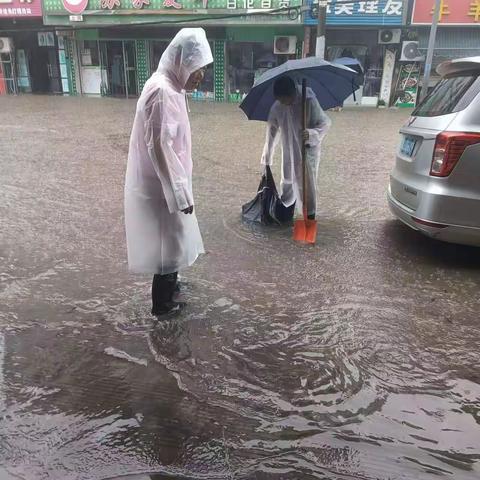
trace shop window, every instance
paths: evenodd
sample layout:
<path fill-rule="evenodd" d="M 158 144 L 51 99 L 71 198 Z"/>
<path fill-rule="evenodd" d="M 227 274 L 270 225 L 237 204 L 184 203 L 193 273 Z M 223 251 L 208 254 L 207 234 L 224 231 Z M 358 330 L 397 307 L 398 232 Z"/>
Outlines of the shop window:
<path fill-rule="evenodd" d="M 336 59 L 345 57 L 354 58 L 360 62 L 364 72 L 364 78 L 363 95 L 375 97 L 379 95 L 381 87 L 381 81 L 383 73 L 383 46 L 375 46 L 369 49 L 367 46 L 357 45 L 336 45 L 327 47 L 327 59 L 334 62 Z"/>
<path fill-rule="evenodd" d="M 99 52 L 98 41 L 82 41 L 80 44 L 80 48 L 81 66 L 93 66 L 97 67 L 100 66 L 100 57 Z"/>
<path fill-rule="evenodd" d="M 366 64 L 365 73 L 364 90 L 363 92 L 364 96 L 376 97 L 379 96 L 381 88 L 381 82 L 383 74 L 384 49 L 380 44 L 370 49 Z"/>
<path fill-rule="evenodd" d="M 199 87 L 199 91 L 208 96 L 211 96 L 213 99 L 214 85 L 214 73 L 213 64 L 211 64 L 206 67 L 204 78 Z M 212 52 L 213 50 L 213 45 L 212 47 Z"/>
<path fill-rule="evenodd" d="M 157 70 L 161 57 L 166 49 L 170 42 L 171 41 L 151 41 L 151 47 L 150 54 L 151 64 L 150 66 L 152 74 Z M 209 64 L 206 69 L 204 78 L 198 90 L 205 97 L 209 96 L 213 97 L 214 87 L 214 75 L 213 64 Z M 213 53 L 213 43 L 210 43 L 210 46 Z"/>
<path fill-rule="evenodd" d="M 169 44 L 169 41 L 151 41 L 151 52 L 150 56 L 151 62 L 151 72 L 154 73 L 157 69 L 162 55 Z"/>
<path fill-rule="evenodd" d="M 289 59 L 288 55 L 275 55 L 273 52 L 273 41 L 266 43 L 229 43 L 227 47 L 228 62 L 227 66 L 228 84 L 230 93 L 239 93 L 242 95 L 249 91 L 258 77 L 269 69 L 277 66 Z"/>
<path fill-rule="evenodd" d="M 368 50 L 367 46 L 357 45 L 336 45 L 327 47 L 327 60 L 334 61 L 339 58 L 344 58 L 344 57 L 357 59 L 365 70 L 367 60 Z"/>

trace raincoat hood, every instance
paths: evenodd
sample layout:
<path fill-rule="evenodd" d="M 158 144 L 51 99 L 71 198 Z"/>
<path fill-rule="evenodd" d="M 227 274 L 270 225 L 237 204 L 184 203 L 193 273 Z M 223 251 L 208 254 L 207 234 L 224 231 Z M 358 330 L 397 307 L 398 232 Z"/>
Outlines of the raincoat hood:
<path fill-rule="evenodd" d="M 180 88 L 184 89 L 187 82 L 191 74 L 197 70 L 213 62 L 213 56 L 204 29 L 200 28 L 185 28 L 180 30 L 165 50 L 160 60 L 157 72 L 167 75 L 171 80 L 175 81 Z"/>

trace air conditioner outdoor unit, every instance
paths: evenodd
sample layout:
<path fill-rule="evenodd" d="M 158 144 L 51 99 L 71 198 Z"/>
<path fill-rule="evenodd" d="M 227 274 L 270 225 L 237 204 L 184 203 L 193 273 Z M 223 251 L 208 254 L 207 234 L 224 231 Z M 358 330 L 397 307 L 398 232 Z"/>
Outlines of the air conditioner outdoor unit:
<path fill-rule="evenodd" d="M 13 43 L 11 39 L 6 37 L 0 37 L 0 53 L 11 53 L 13 50 Z"/>
<path fill-rule="evenodd" d="M 296 53 L 297 37 L 295 36 L 274 36 L 274 53 L 276 54 L 285 55 L 294 54 Z"/>
<path fill-rule="evenodd" d="M 381 44 L 399 44 L 401 39 L 401 30 L 399 29 L 384 29 L 379 31 L 378 39 L 378 43 Z"/>
<path fill-rule="evenodd" d="M 424 55 L 418 50 L 419 42 L 417 41 L 404 41 L 402 44 L 402 49 L 400 61 L 421 62 L 425 60 Z"/>

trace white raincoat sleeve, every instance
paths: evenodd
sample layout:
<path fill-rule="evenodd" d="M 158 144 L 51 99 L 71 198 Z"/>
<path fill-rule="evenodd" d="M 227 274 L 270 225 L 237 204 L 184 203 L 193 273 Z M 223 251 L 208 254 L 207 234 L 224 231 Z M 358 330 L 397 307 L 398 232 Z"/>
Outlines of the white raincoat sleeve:
<path fill-rule="evenodd" d="M 309 133 L 309 138 L 308 143 L 310 147 L 316 147 L 320 145 L 324 137 L 331 125 L 331 120 L 325 113 L 321 107 L 313 91 L 307 96 L 308 114 L 307 129 Z"/>
<path fill-rule="evenodd" d="M 178 133 L 182 127 L 175 119 L 175 110 L 178 108 L 165 92 L 160 90 L 147 102 L 145 110 L 145 140 L 153 167 L 162 185 L 164 195 L 170 213 L 182 211 L 195 204 L 189 182 L 190 173 L 186 171 L 175 150 L 174 139 L 178 138 Z"/>
<path fill-rule="evenodd" d="M 266 140 L 263 151 L 261 161 L 261 165 L 272 165 L 274 152 L 279 139 L 279 125 L 278 116 L 276 108 L 276 104 L 274 104 L 270 111 L 267 125 Z"/>

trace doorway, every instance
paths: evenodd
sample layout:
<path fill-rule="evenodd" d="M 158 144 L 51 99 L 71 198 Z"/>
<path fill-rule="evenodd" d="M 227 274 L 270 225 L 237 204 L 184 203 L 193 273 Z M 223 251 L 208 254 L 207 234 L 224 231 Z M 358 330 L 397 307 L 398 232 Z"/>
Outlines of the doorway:
<path fill-rule="evenodd" d="M 0 53 L 0 95 L 9 94 L 14 94 L 18 93 L 17 84 L 15 76 L 15 69 L 14 56 L 10 53 Z"/>
<path fill-rule="evenodd" d="M 33 93 L 62 93 L 61 77 L 57 51 L 55 47 L 40 47 L 31 51 L 29 57 L 29 68 L 31 80 L 31 88 Z"/>
<path fill-rule="evenodd" d="M 131 40 L 129 41 L 105 41 L 101 42 L 102 65 L 106 71 L 107 83 L 105 90 L 105 94 L 115 97 L 134 97 L 138 96 L 138 87 L 136 63 L 136 56 L 135 41 Z"/>

